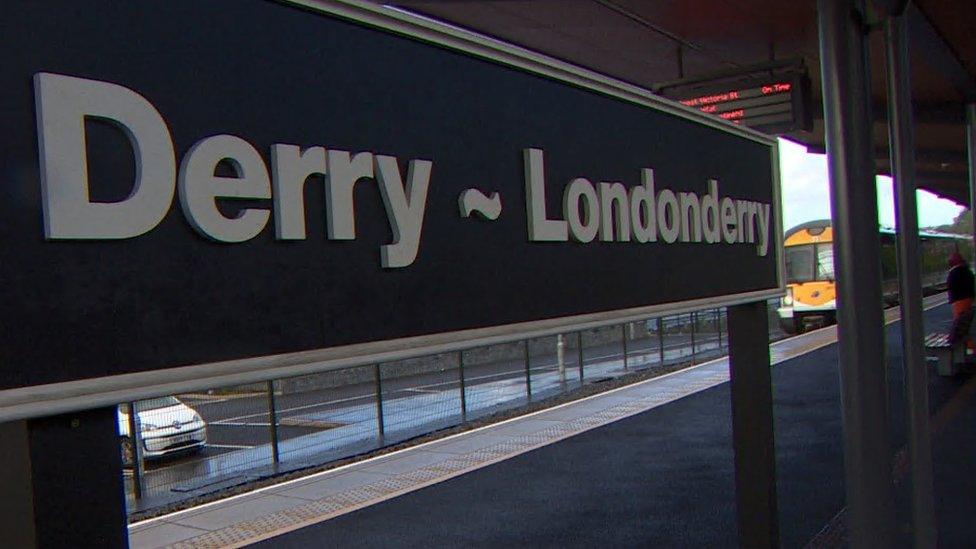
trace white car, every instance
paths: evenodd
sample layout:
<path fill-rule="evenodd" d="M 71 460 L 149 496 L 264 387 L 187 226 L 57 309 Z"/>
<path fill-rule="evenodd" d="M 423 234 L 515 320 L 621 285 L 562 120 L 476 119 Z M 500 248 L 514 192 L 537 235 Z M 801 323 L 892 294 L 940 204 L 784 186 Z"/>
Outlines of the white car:
<path fill-rule="evenodd" d="M 174 397 L 166 396 L 136 402 L 138 428 L 142 444 L 141 453 L 144 459 L 157 459 L 170 454 L 189 451 L 199 451 L 206 444 L 207 438 L 206 424 L 197 412 Z M 123 463 L 124 467 L 131 467 L 135 461 L 133 439 L 130 435 L 129 422 L 129 404 L 125 403 L 118 406 L 118 425 Z"/>

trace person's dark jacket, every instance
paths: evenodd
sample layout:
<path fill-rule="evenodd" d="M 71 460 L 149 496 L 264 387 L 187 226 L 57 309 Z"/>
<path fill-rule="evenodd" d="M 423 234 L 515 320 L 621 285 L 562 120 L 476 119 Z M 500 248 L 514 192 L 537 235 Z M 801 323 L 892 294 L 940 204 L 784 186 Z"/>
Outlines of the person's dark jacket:
<path fill-rule="evenodd" d="M 949 272 L 947 278 L 947 287 L 948 301 L 951 303 L 963 299 L 976 297 L 976 288 L 974 288 L 974 275 L 965 262 L 952 268 Z"/>

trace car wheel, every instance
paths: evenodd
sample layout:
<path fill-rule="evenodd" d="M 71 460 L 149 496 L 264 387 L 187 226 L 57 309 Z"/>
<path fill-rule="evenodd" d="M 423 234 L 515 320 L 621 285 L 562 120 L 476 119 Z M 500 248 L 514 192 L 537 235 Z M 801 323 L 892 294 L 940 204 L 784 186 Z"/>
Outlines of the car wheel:
<path fill-rule="evenodd" d="M 135 449 L 131 437 L 124 436 L 120 438 L 120 445 L 122 462 L 123 468 L 133 468 L 135 463 Z"/>

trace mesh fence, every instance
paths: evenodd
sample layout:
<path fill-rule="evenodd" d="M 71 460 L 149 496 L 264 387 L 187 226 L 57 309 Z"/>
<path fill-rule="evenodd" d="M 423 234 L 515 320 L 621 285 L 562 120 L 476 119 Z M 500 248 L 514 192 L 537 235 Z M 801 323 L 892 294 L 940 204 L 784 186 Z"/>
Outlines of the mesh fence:
<path fill-rule="evenodd" d="M 266 382 L 151 399 L 119 405 L 120 444 L 126 478 L 126 494 L 132 511 L 147 505 L 156 506 L 186 499 L 249 480 L 272 463 L 271 448 L 268 436 L 270 425 Z"/>
<path fill-rule="evenodd" d="M 125 403 L 119 406 L 119 433 L 130 512 L 144 511 L 278 473 L 339 460 L 530 403 L 634 372 L 706 360 L 726 354 L 729 349 L 726 310 L 708 310 L 519 341 L 258 383 L 145 400 L 134 404 Z M 771 336 L 782 337 L 782 333 L 771 328 Z"/>
<path fill-rule="evenodd" d="M 267 435 L 277 440 L 278 460 L 289 468 L 294 468 L 321 463 L 325 460 L 338 459 L 370 450 L 379 446 L 375 378 L 375 365 L 276 380 L 274 386 L 275 430 Z"/>
<path fill-rule="evenodd" d="M 692 314 L 692 328 L 695 334 L 694 356 L 696 362 L 702 362 L 716 358 L 725 354 L 723 345 L 719 311 L 715 310 L 700 311 Z"/>
<path fill-rule="evenodd" d="M 444 353 L 438 355 L 382 364 L 379 369 L 382 399 L 380 406 L 382 410 L 382 431 L 385 443 L 391 444 L 436 430 L 458 424 L 462 421 L 461 394 L 461 371 L 458 353 Z"/>

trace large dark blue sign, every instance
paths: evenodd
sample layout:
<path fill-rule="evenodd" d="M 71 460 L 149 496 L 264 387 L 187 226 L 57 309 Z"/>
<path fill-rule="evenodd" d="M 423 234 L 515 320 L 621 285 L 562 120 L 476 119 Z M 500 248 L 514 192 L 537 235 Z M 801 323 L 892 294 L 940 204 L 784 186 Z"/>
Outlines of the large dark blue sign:
<path fill-rule="evenodd" d="M 767 296 L 778 288 L 779 234 L 773 142 L 677 107 L 655 107 L 653 99 L 627 101 L 607 93 L 321 12 L 263 0 L 135 2 L 22 1 L 6 6 L 0 24 L 0 179 L 2 344 L 0 348 L 0 403 L 19 394 L 15 389 L 186 366 L 172 381 L 204 378 L 211 362 L 371 343 L 490 327 L 511 336 L 535 322 L 651 307 L 707 298 L 720 302 Z"/>

